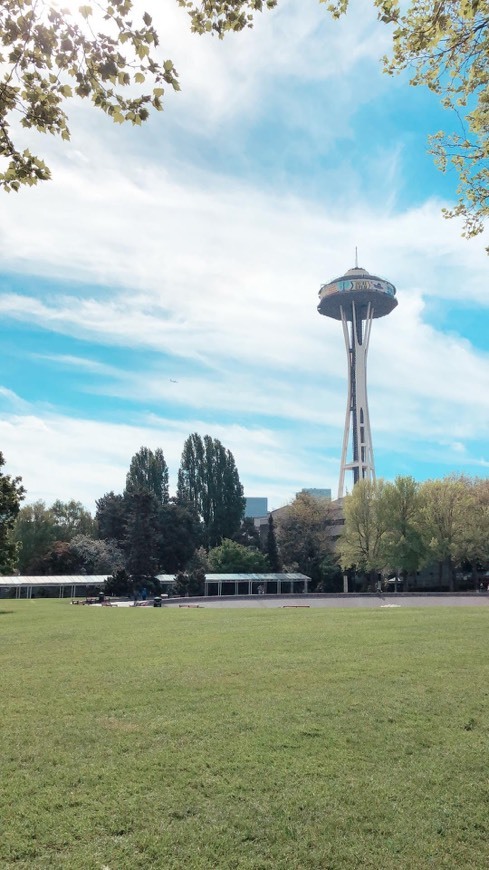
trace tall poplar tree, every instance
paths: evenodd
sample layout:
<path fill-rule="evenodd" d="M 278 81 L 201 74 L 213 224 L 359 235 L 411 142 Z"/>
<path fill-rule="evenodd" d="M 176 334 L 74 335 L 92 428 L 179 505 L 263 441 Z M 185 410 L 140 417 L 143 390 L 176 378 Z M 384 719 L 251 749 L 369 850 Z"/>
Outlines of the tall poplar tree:
<path fill-rule="evenodd" d="M 158 448 L 153 452 L 150 448 L 142 446 L 131 460 L 129 471 L 126 477 L 126 493 L 130 494 L 141 491 L 153 494 L 158 505 L 168 504 L 169 498 L 169 478 L 168 469 L 162 449 Z"/>
<path fill-rule="evenodd" d="M 177 494 L 179 501 L 190 504 L 196 509 L 204 525 L 206 546 L 213 547 L 219 545 L 224 538 L 232 538 L 237 531 L 244 516 L 245 504 L 243 490 L 233 455 L 219 440 L 207 435 L 202 438 L 198 433 L 194 433 L 187 438 L 184 446 L 178 476 L 178 487 Z"/>

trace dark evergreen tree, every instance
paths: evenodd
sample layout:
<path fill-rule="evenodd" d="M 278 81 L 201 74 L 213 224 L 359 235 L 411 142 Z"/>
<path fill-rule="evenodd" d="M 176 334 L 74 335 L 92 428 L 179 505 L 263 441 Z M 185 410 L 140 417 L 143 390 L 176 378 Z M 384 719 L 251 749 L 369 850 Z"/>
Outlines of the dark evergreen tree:
<path fill-rule="evenodd" d="M 147 578 L 154 577 L 158 570 L 159 523 L 158 512 L 159 507 L 153 494 L 143 491 L 137 491 L 126 496 L 127 502 L 127 514 L 125 543 L 126 563 L 126 569 L 135 583 L 142 582 Z"/>
<path fill-rule="evenodd" d="M 208 557 L 205 548 L 201 547 L 195 550 L 185 567 L 185 571 L 178 571 L 175 578 L 175 584 L 173 587 L 173 594 L 180 596 L 197 596 L 204 595 L 205 589 L 205 581 L 206 573 L 209 568 Z"/>
<path fill-rule="evenodd" d="M 280 572 L 281 566 L 278 548 L 275 533 L 273 516 L 270 512 L 268 523 L 267 540 L 266 551 L 271 571 L 275 573 Z"/>
<path fill-rule="evenodd" d="M 183 503 L 191 503 L 203 521 L 205 533 L 205 542 L 208 547 L 216 546 L 225 538 L 232 538 L 239 528 L 244 515 L 245 501 L 233 454 L 222 445 L 220 441 L 207 435 L 203 438 L 195 433 L 188 437 L 184 445 L 178 477 L 178 500 Z"/>
<path fill-rule="evenodd" d="M 232 540 L 244 546 L 259 550 L 261 549 L 261 541 L 259 532 L 254 523 L 254 520 L 250 517 L 245 517 L 243 520 L 239 529 L 233 536 Z"/>
<path fill-rule="evenodd" d="M 169 503 L 161 506 L 159 510 L 159 538 L 158 557 L 160 569 L 165 573 L 173 573 L 182 570 L 202 541 L 202 525 L 194 508 L 190 505 L 181 504 L 175 499 L 171 499 Z"/>
<path fill-rule="evenodd" d="M 177 596 L 203 596 L 205 592 L 205 573 L 202 569 L 198 569 L 190 573 L 181 571 L 177 572 L 175 579 L 175 583 L 173 587 L 173 594 Z"/>
<path fill-rule="evenodd" d="M 133 594 L 134 588 L 132 581 L 125 569 L 117 571 L 107 578 L 105 585 L 104 590 L 107 595 L 122 596 L 129 596 Z"/>
<path fill-rule="evenodd" d="M 13 527 L 20 508 L 20 503 L 25 495 L 25 490 L 21 483 L 21 478 L 3 474 L 0 470 L 0 574 L 5 575 L 11 574 L 15 569 L 18 545 L 13 536 Z M 5 465 L 5 461 L 2 453 L 0 451 L 0 469 Z"/>
<path fill-rule="evenodd" d="M 141 447 L 131 460 L 129 471 L 126 478 L 126 494 L 142 491 L 153 494 L 158 505 L 168 503 L 169 497 L 168 485 L 169 481 L 168 468 L 161 448 L 157 448 L 154 452 L 146 447 Z"/>
<path fill-rule="evenodd" d="M 115 495 L 112 490 L 96 501 L 96 521 L 98 536 L 104 540 L 112 540 L 117 542 L 120 546 L 124 543 L 126 535 L 127 509 L 127 503 L 123 496 L 119 494 Z"/>
<path fill-rule="evenodd" d="M 343 572 L 334 554 L 328 553 L 321 561 L 319 567 L 319 581 L 316 586 L 314 591 L 325 593 L 337 593 L 343 591 Z"/>

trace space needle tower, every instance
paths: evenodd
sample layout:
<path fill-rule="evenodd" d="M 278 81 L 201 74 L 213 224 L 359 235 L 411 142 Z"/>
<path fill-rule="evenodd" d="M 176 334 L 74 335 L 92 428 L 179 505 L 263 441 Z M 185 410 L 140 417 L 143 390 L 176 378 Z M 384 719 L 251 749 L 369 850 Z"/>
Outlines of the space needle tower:
<path fill-rule="evenodd" d="M 342 276 L 322 286 L 319 292 L 319 313 L 342 322 L 348 362 L 348 393 L 338 492 L 338 498 L 343 498 L 345 471 L 352 470 L 354 484 L 363 479 L 375 480 L 375 471 L 367 396 L 366 367 L 372 320 L 387 315 L 397 306 L 396 289 L 391 283 L 373 275 L 357 265 Z M 346 459 L 351 430 L 352 434 L 351 445 L 352 451 L 351 460 Z"/>

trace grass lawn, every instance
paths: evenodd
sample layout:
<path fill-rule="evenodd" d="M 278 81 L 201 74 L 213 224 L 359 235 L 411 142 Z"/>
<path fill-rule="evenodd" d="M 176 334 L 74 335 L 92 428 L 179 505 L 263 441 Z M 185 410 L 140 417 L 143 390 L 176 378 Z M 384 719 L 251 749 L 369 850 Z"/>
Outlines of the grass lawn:
<path fill-rule="evenodd" d="M 487 609 L 453 608 L 363 610 L 78 608 L 65 601 L 0 601 L 0 606 L 1 753 L 0 762 L 0 867 L 117 870 L 144 868 L 251 868 L 339 870 L 343 868 L 489 868 L 489 615 Z"/>

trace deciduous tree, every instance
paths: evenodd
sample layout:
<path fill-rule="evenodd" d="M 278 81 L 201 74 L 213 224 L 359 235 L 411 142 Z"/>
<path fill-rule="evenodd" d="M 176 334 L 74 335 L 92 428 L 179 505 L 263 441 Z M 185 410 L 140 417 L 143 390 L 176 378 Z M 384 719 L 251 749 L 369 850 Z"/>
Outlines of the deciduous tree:
<path fill-rule="evenodd" d="M 81 502 L 71 498 L 67 503 L 57 499 L 53 504 L 50 509 L 54 517 L 56 525 L 56 534 L 57 540 L 64 541 L 68 541 L 77 535 L 81 535 L 95 536 L 96 532 L 96 525 L 92 516 L 89 511 L 85 509 Z"/>
<path fill-rule="evenodd" d="M 444 562 L 448 569 L 450 591 L 455 589 L 455 569 L 461 562 L 464 549 L 463 543 L 467 521 L 471 506 L 471 493 L 464 476 L 450 475 L 442 479 L 425 481 L 420 489 L 422 504 L 421 509 L 422 529 L 428 553 L 439 564 L 439 575 L 441 579 Z"/>
<path fill-rule="evenodd" d="M 79 560 L 77 555 L 73 551 L 69 541 L 60 541 L 58 540 L 42 555 L 32 560 L 29 566 L 29 574 L 36 576 L 60 576 L 77 574 L 79 571 Z"/>
<path fill-rule="evenodd" d="M 58 538 L 58 527 L 53 513 L 41 499 L 32 504 L 26 505 L 20 510 L 14 524 L 13 533 L 15 539 L 18 544 L 18 568 L 21 574 L 30 574 L 32 565 L 48 552 Z"/>
<path fill-rule="evenodd" d="M 161 506 L 158 513 L 159 530 L 158 560 L 160 569 L 165 573 L 173 573 L 183 570 L 202 541 L 202 527 L 196 512 L 190 505 L 183 505 L 172 499 L 169 503 Z"/>
<path fill-rule="evenodd" d="M 383 498 L 385 485 L 382 479 L 371 481 L 365 479 L 357 482 L 353 489 L 352 493 L 346 496 L 343 501 L 344 516 L 345 522 L 343 532 L 338 541 L 337 550 L 342 567 L 346 569 L 353 567 L 366 575 L 372 575 L 383 570 L 385 566 L 385 536 L 387 528 L 385 506 Z"/>
<path fill-rule="evenodd" d="M 165 84 L 179 91 L 178 75 L 171 60 L 161 60 L 156 52 L 160 40 L 146 11 L 138 23 L 133 23 L 134 0 L 100 0 L 91 5 L 81 5 L 74 15 L 44 0 L 4 0 L 0 8 L 0 60 L 3 65 L 0 86 L 0 156 L 5 159 L 0 184 L 6 190 L 18 190 L 22 184 L 32 185 L 51 176 L 44 161 L 16 143 L 11 124 L 13 113 L 20 115 L 23 127 L 70 138 L 65 102 L 71 97 L 87 98 L 119 124 L 127 121 L 138 126 L 148 118 L 151 109 L 161 110 Z M 393 48 L 390 57 L 384 58 L 384 70 L 390 74 L 410 70 L 412 85 L 424 85 L 440 96 L 443 107 L 452 110 L 455 126 L 454 132 L 435 132 L 430 138 L 430 149 L 442 172 L 451 164 L 459 176 L 458 204 L 445 212 L 447 217 L 463 216 L 465 236 L 480 234 L 489 211 L 488 193 L 489 171 L 489 114 L 487 92 L 489 81 L 489 0 L 411 0 L 403 5 L 399 0 L 371 0 L 381 21 L 392 26 Z M 252 26 L 254 13 L 276 7 L 278 0 L 176 0 L 189 14 L 194 33 L 216 33 L 221 39 L 227 31 L 237 31 Z M 321 0 L 335 19 L 348 12 L 349 0 Z"/>
<path fill-rule="evenodd" d="M 254 523 L 253 518 L 245 516 L 237 532 L 233 536 L 233 540 L 245 546 L 260 550 L 261 548 L 260 534 Z"/>
<path fill-rule="evenodd" d="M 28 573 L 34 575 L 71 575 L 80 574 L 95 575 L 110 574 L 121 570 L 124 565 L 124 556 L 115 543 L 92 538 L 85 535 L 77 535 L 69 541 L 55 541 L 47 550 L 37 557 L 32 558 L 28 566 Z"/>
<path fill-rule="evenodd" d="M 332 518 L 330 502 L 317 498 L 306 492 L 300 492 L 283 513 L 277 518 L 276 527 L 277 540 L 281 561 L 288 570 L 298 570 L 310 577 L 314 585 L 322 580 L 321 563 L 325 557 L 331 555 L 332 550 L 331 527 Z"/>
<path fill-rule="evenodd" d="M 112 574 L 123 570 L 125 562 L 124 554 L 114 541 L 105 541 L 98 539 L 94 539 L 84 535 L 77 535 L 70 543 L 70 549 L 77 562 L 77 573 L 82 573 L 94 575 Z"/>
<path fill-rule="evenodd" d="M 208 558 L 210 570 L 215 573 L 261 573 L 270 571 L 270 567 L 266 556 L 258 550 L 254 550 L 229 539 L 224 539 L 220 545 L 210 550 Z"/>
<path fill-rule="evenodd" d="M 456 551 L 456 559 L 459 564 L 467 563 L 471 568 L 474 585 L 478 584 L 478 572 L 480 568 L 489 569 L 489 479 L 474 478 L 466 481 L 469 488 L 470 507 L 467 511 L 460 539 Z"/>
<path fill-rule="evenodd" d="M 382 493 L 383 509 L 383 515 L 385 519 L 385 531 L 382 542 L 383 558 L 384 566 L 396 571 L 400 570 L 404 580 L 404 589 L 407 590 L 409 576 L 415 576 L 426 556 L 426 548 L 420 526 L 421 510 L 420 485 L 410 476 L 398 476 L 393 483 L 385 482 Z"/>
<path fill-rule="evenodd" d="M 195 551 L 185 567 L 184 571 L 177 572 L 173 589 L 174 594 L 180 596 L 200 596 L 205 594 L 205 579 L 206 573 L 209 569 L 209 565 L 208 556 L 204 548 L 200 547 Z"/>
<path fill-rule="evenodd" d="M 15 569 L 18 546 L 13 534 L 13 527 L 20 508 L 20 504 L 25 495 L 25 490 L 21 482 L 21 478 L 5 474 L 1 470 L 5 464 L 5 459 L 0 451 L 0 575 L 10 575 Z"/>

